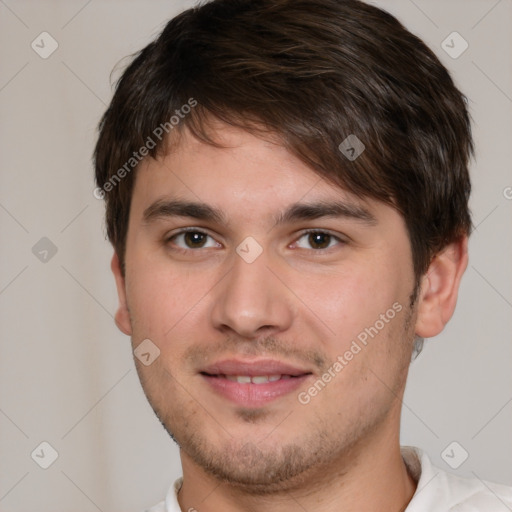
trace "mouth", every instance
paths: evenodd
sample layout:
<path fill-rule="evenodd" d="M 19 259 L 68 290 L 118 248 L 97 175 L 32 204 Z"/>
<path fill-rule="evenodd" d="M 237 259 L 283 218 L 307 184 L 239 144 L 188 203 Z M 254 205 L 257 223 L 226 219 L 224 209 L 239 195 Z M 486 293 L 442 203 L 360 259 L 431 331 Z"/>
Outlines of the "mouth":
<path fill-rule="evenodd" d="M 253 376 L 249 375 L 235 375 L 213 374 L 209 374 L 206 372 L 201 372 L 201 374 L 208 377 L 224 379 L 241 384 L 253 384 L 260 385 L 278 381 L 283 380 L 293 379 L 301 377 L 303 375 L 285 375 L 280 374 L 270 375 L 257 375 Z"/>
<path fill-rule="evenodd" d="M 208 384 L 211 391 L 235 404 L 247 407 L 260 407 L 291 393 L 304 383 L 313 373 L 308 370 L 295 367 L 273 360 L 248 361 L 232 360 L 226 360 L 214 364 L 199 372 L 201 376 Z"/>

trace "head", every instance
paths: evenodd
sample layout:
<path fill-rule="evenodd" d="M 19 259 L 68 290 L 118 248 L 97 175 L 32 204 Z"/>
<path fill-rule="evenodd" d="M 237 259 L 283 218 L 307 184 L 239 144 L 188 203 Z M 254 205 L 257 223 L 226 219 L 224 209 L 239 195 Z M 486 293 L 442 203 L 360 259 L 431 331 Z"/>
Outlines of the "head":
<path fill-rule="evenodd" d="M 121 77 L 112 101 L 101 122 L 95 156 L 97 195 L 105 198 L 107 233 L 115 252 L 112 264 L 121 303 L 115 321 L 136 347 L 149 338 L 161 355 L 147 366 L 136 360 L 143 388 L 160 420 L 182 448 L 184 458 L 218 477 L 258 492 L 303 478 L 317 467 L 398 430 L 400 404 L 415 339 L 438 335 L 453 313 L 459 283 L 467 262 L 467 239 L 470 229 L 468 163 L 473 149 L 466 100 L 434 54 L 388 13 L 356 0 L 216 0 L 186 11 L 169 22 L 158 39 L 140 51 Z M 211 391 L 204 372 L 222 358 L 275 358 L 300 368 L 305 376 L 296 391 L 268 403 L 237 405 Z"/>

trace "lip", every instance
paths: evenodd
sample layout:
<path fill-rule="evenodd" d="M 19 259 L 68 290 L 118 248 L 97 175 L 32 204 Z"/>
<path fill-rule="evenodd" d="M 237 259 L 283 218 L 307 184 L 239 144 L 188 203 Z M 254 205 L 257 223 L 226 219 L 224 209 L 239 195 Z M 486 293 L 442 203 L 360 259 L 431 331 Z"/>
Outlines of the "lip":
<path fill-rule="evenodd" d="M 238 405 L 250 408 L 263 406 L 296 390 L 311 376 L 313 372 L 274 360 L 244 361 L 231 359 L 218 362 L 211 365 L 201 371 L 200 375 L 209 386 L 212 391 Z M 243 383 L 229 380 L 224 376 L 246 376 L 279 375 L 289 375 L 291 377 L 261 384 L 249 383 Z"/>
<path fill-rule="evenodd" d="M 276 360 L 268 359 L 263 359 L 252 361 L 232 359 L 227 359 L 215 363 L 201 370 L 200 373 L 212 375 L 245 375 L 249 376 L 270 375 L 289 375 L 296 377 L 311 373 L 310 370 L 297 367 Z"/>

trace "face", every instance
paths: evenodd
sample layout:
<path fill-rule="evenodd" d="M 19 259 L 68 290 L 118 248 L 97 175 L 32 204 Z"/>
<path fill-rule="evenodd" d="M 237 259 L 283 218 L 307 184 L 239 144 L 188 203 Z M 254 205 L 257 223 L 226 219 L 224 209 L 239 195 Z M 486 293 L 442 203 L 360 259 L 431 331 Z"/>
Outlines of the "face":
<path fill-rule="evenodd" d="M 177 149 L 158 160 L 146 160 L 140 166 L 134 188 L 127 239 L 125 280 L 117 273 L 121 304 L 116 320 L 122 330 L 131 335 L 134 350 L 144 340 L 151 340 L 149 353 L 160 353 L 148 366 L 135 360 L 143 388 L 158 417 L 180 446 L 184 463 L 254 492 L 286 487 L 333 463 L 342 468 L 356 448 L 398 433 L 400 404 L 411 354 L 415 315 L 410 305 L 414 282 L 410 245 L 403 219 L 394 209 L 376 201 L 359 199 L 321 178 L 278 144 L 265 141 L 240 130 L 218 124 L 215 135 L 227 148 L 207 146 L 185 133 Z"/>

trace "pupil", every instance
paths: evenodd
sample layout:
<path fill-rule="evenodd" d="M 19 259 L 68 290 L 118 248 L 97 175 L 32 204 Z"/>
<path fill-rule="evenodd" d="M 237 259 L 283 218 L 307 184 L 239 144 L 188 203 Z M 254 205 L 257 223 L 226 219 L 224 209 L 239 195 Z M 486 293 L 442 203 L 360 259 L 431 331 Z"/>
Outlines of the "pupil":
<path fill-rule="evenodd" d="M 204 234 L 196 232 L 188 232 L 186 233 L 185 234 L 185 241 L 188 245 L 193 247 L 202 246 L 204 242 Z"/>
<path fill-rule="evenodd" d="M 309 236 L 309 240 L 312 246 L 318 248 L 323 248 L 321 249 L 328 247 L 330 240 L 330 235 L 321 233 L 311 233 Z"/>

